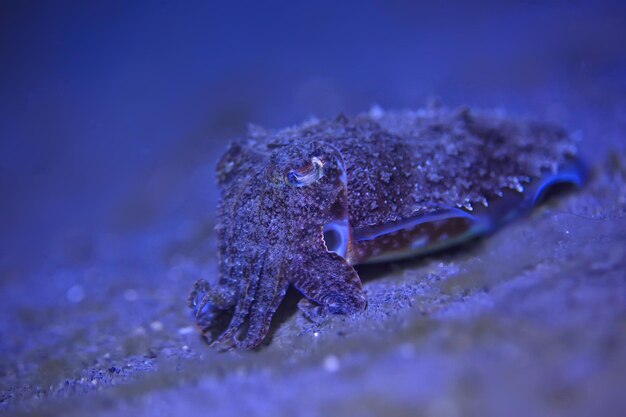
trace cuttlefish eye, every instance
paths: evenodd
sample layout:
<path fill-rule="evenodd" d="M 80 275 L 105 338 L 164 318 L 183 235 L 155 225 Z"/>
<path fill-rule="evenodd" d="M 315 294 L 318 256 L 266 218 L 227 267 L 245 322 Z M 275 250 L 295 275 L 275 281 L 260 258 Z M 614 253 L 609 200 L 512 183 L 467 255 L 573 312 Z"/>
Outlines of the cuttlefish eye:
<path fill-rule="evenodd" d="M 324 161 L 317 157 L 312 157 L 310 163 L 299 169 L 292 170 L 286 175 L 285 180 L 290 186 L 300 187 L 310 185 L 322 178 L 324 174 L 323 168 L 324 166 Z"/>

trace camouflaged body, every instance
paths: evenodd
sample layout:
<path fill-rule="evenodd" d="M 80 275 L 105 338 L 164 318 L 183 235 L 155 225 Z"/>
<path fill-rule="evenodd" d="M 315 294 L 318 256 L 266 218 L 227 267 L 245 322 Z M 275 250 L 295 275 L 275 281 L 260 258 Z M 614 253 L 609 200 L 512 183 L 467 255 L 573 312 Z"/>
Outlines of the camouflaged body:
<path fill-rule="evenodd" d="M 418 245 L 437 244 L 483 233 L 488 227 L 475 227 L 480 223 L 469 214 L 479 207 L 484 211 L 493 200 L 506 200 L 517 204 L 517 200 L 501 197 L 507 193 L 523 194 L 525 185 L 539 182 L 575 156 L 576 145 L 564 129 L 547 123 L 511 119 L 497 113 L 471 112 L 466 109 L 452 111 L 435 106 L 416 111 L 386 112 L 378 109 L 350 118 L 341 115 L 330 121 L 311 120 L 298 126 L 277 130 L 251 128 L 248 137 L 232 143 L 218 164 L 218 182 L 221 189 L 217 230 L 219 246 L 220 276 L 215 285 L 200 280 L 189 299 L 198 325 L 206 338 L 215 343 L 225 342 L 249 349 L 258 345 L 267 334 L 272 317 L 291 284 L 305 296 L 299 305 L 308 318 L 316 320 L 328 313 L 354 313 L 366 308 L 366 299 L 359 277 L 352 265 L 392 250 L 402 254 Z M 332 248 L 324 233 L 330 224 L 342 239 L 341 249 Z M 510 217 L 511 211 L 488 208 L 494 212 L 483 217 Z M 535 187 L 533 200 L 542 189 Z M 438 213 L 423 221 L 427 213 Z"/>
<path fill-rule="evenodd" d="M 507 189 L 523 190 L 524 184 L 548 171 L 555 172 L 560 164 L 576 155 L 576 144 L 567 131 L 558 126 L 541 122 L 511 119 L 498 112 L 471 112 L 467 109 L 452 111 L 437 106 L 416 111 L 395 112 L 374 110 L 351 119 L 341 115 L 332 121 L 310 121 L 299 126 L 273 131 L 252 129 L 250 138 L 242 146 L 268 153 L 278 145 L 325 141 L 333 144 L 343 155 L 347 170 L 349 215 L 352 229 L 388 223 L 412 216 L 421 211 L 428 211 L 441 207 L 455 206 L 470 209 L 476 204 L 486 205 L 490 196 L 499 195 Z"/>

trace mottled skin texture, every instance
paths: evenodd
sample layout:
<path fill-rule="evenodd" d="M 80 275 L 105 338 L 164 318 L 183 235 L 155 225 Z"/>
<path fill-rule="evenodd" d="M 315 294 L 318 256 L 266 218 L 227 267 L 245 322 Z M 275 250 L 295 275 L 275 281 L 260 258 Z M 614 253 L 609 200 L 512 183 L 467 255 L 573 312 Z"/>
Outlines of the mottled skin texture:
<path fill-rule="evenodd" d="M 222 192 L 217 230 L 219 244 L 220 276 L 217 283 L 210 285 L 205 281 L 197 282 L 189 299 L 200 328 L 209 341 L 249 349 L 256 347 L 266 337 L 272 317 L 291 284 L 305 296 L 299 306 L 308 318 L 318 321 L 328 313 L 356 313 L 366 308 L 366 299 L 359 277 L 351 265 L 366 260 L 355 251 L 344 258 L 328 250 L 323 237 L 323 227 L 333 221 L 348 220 L 351 236 L 448 207 L 460 207 L 470 212 L 476 204 L 484 206 L 508 190 L 522 191 L 524 184 L 558 167 L 575 153 L 575 147 L 564 129 L 543 123 L 519 121 L 488 113 L 471 113 L 466 109 L 451 111 L 434 106 L 415 112 L 384 112 L 374 110 L 351 119 L 341 115 L 331 121 L 311 121 L 295 127 L 274 131 L 252 128 L 248 139 L 233 143 L 218 164 L 218 181 Z"/>

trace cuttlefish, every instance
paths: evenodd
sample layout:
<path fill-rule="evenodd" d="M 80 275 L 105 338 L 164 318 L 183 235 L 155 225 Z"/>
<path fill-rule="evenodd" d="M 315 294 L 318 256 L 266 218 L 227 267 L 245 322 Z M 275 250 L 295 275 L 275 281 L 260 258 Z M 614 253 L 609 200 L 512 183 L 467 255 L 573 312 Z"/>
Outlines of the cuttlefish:
<path fill-rule="evenodd" d="M 291 285 L 303 295 L 298 307 L 309 320 L 320 321 L 329 314 L 356 314 L 366 309 L 367 299 L 354 264 L 383 262 L 419 255 L 462 243 L 491 232 L 500 226 L 530 211 L 552 187 L 558 184 L 582 185 L 584 178 L 584 169 L 578 158 L 575 140 L 561 127 L 548 123 L 507 117 L 498 112 L 450 110 L 440 106 L 430 106 L 421 110 L 391 112 L 376 108 L 352 118 L 341 115 L 333 120 L 310 120 L 298 126 L 277 130 L 253 127 L 246 138 L 233 142 L 218 162 L 217 177 L 221 193 L 216 227 L 219 252 L 219 278 L 211 283 L 201 280 L 195 283 L 189 301 L 197 326 L 209 342 L 247 349 L 256 348 L 267 335 L 272 318 Z"/>

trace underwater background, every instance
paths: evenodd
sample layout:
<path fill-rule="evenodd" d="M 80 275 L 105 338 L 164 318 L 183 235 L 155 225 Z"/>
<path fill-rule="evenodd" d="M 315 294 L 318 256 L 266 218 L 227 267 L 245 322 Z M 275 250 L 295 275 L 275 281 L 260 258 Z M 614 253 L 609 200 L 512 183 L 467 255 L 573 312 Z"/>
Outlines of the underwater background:
<path fill-rule="evenodd" d="M 620 415 L 626 408 L 626 275 L 626 2 L 616 1 L 493 1 L 436 3 L 417 1 L 226 2 L 162 1 L 3 1 L 0 5 L 0 414 L 91 415 L 381 415 Z M 258 352 L 215 353 L 200 340 L 187 313 L 186 298 L 193 281 L 201 277 L 213 279 L 216 273 L 215 212 L 218 196 L 213 168 L 230 139 L 244 135 L 249 123 L 270 127 L 292 126 L 310 117 L 333 118 L 340 112 L 353 115 L 378 105 L 386 109 L 418 108 L 434 96 L 450 107 L 497 108 L 508 113 L 558 122 L 581 138 L 581 151 L 594 174 L 584 190 L 560 197 L 491 237 L 447 253 L 361 270 L 370 305 L 363 316 L 335 319 L 316 330 L 295 309 L 296 298 L 283 306 L 270 343 Z"/>

